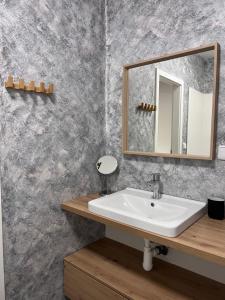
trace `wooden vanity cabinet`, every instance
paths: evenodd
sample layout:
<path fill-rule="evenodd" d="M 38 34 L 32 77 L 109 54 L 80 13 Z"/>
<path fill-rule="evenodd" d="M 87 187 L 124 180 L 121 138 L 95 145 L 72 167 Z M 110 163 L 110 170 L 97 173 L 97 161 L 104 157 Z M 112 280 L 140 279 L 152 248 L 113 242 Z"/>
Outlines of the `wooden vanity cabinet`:
<path fill-rule="evenodd" d="M 225 300 L 225 285 L 204 277 L 192 272 L 154 258 L 154 269 L 149 272 L 143 271 L 142 264 L 143 253 L 127 246 L 106 238 L 104 238 L 78 251 L 64 259 L 64 292 L 67 297 L 72 300 L 126 300 L 124 299 L 136 300 Z"/>
<path fill-rule="evenodd" d="M 78 269 L 69 263 L 65 262 L 64 267 L 64 292 L 67 297 L 72 300 L 124 300 L 125 298 L 115 291 L 109 287 L 101 283 L 82 271 Z"/>

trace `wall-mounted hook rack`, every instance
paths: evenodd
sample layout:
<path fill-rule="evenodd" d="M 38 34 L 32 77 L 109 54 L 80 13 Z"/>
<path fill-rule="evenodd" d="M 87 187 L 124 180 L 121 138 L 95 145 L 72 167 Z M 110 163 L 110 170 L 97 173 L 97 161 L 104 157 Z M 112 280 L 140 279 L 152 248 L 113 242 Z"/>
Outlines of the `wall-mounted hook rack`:
<path fill-rule="evenodd" d="M 142 102 L 136 107 L 140 110 L 141 110 L 149 112 L 156 111 L 156 105 L 146 103 Z"/>
<path fill-rule="evenodd" d="M 19 82 L 14 82 L 13 76 L 9 75 L 7 81 L 5 81 L 5 86 L 6 88 L 26 91 L 40 93 L 48 94 L 52 94 L 54 91 L 54 86 L 53 84 L 49 84 L 48 87 L 45 87 L 45 83 L 44 82 L 40 82 L 40 85 L 38 86 L 35 85 L 35 81 L 30 81 L 28 85 L 26 85 L 23 79 L 19 79 Z"/>

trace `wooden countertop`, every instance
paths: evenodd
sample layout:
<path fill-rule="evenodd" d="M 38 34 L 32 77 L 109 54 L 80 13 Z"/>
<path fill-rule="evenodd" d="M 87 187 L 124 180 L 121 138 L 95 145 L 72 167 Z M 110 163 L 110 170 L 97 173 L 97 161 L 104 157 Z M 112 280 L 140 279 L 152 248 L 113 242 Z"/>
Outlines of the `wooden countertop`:
<path fill-rule="evenodd" d="M 158 259 L 154 257 L 154 266 L 151 272 L 144 271 L 141 264 L 143 253 L 132 248 L 109 239 L 105 238 L 87 246 L 69 256 L 64 259 L 65 270 L 65 274 L 71 274 L 73 267 L 83 272 L 90 277 L 120 294 L 124 299 L 137 300 L 150 300 L 148 299 L 167 300 L 225 300 L 225 285 L 214 281 Z M 64 283 L 65 291 L 67 291 L 72 283 L 69 275 L 64 277 L 65 279 Z M 105 299 L 104 296 L 100 299 Z M 115 299 L 121 299 L 120 297 Z"/>
<path fill-rule="evenodd" d="M 221 221 L 208 218 L 208 216 L 204 216 L 177 237 L 173 238 L 161 236 L 152 232 L 146 231 L 133 226 L 128 225 L 100 215 L 93 213 L 88 210 L 88 202 L 99 197 L 99 194 L 90 194 L 86 196 L 81 196 L 73 200 L 61 204 L 62 209 L 64 210 L 107 225 L 110 225 L 119 229 L 124 230 L 131 234 L 139 236 L 164 245 L 207 260 L 225 266 L 225 220 Z"/>

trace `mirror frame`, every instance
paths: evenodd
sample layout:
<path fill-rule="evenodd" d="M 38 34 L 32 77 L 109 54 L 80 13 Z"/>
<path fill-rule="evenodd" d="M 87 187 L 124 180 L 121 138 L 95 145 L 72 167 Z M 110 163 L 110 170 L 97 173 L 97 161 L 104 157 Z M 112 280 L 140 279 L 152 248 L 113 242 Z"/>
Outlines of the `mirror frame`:
<path fill-rule="evenodd" d="M 216 42 L 214 43 L 200 46 L 200 47 L 189 49 L 182 51 L 162 55 L 151 59 L 143 60 L 137 62 L 132 64 L 127 64 L 123 66 L 123 81 L 122 108 L 123 106 L 122 115 L 122 127 L 123 125 L 122 134 L 122 150 L 123 154 L 127 155 L 160 157 L 177 158 L 192 159 L 207 160 L 211 160 L 215 159 L 216 142 L 217 104 L 218 100 L 219 80 L 220 53 L 220 45 Z M 151 152 L 133 151 L 129 151 L 128 146 L 128 122 L 129 88 L 129 70 L 133 68 L 144 66 L 155 63 L 177 58 L 200 53 L 203 52 L 210 51 L 212 50 L 214 51 L 214 55 L 213 86 L 213 101 L 211 127 L 211 136 L 210 155 L 208 156 L 191 155 L 181 154 L 175 154 L 163 153 Z"/>

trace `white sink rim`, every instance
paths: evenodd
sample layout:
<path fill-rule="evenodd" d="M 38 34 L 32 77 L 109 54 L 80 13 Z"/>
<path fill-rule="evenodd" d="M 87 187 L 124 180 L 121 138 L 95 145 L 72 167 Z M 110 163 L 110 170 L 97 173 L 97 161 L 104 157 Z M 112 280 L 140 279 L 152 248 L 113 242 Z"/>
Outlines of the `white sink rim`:
<path fill-rule="evenodd" d="M 205 214 L 206 203 L 204 202 L 177 197 L 163 194 L 161 199 L 152 199 L 153 192 L 130 188 L 126 188 L 126 189 L 89 201 L 88 208 L 90 211 L 122 223 L 167 237 L 176 237 Z M 169 221 L 160 220 L 139 215 L 126 210 L 126 211 L 123 210 L 121 197 L 129 196 L 136 197 L 135 201 L 145 201 L 147 205 L 153 203 L 159 206 L 165 206 L 170 208 L 170 210 L 175 209 L 179 210 L 179 212 L 183 210 L 183 215 L 178 216 Z M 115 203 L 122 206 L 112 207 Z M 110 205 L 110 200 L 111 201 L 111 208 Z"/>

